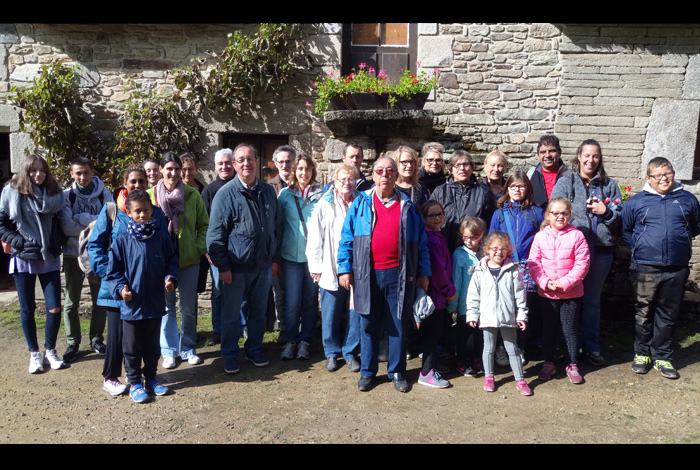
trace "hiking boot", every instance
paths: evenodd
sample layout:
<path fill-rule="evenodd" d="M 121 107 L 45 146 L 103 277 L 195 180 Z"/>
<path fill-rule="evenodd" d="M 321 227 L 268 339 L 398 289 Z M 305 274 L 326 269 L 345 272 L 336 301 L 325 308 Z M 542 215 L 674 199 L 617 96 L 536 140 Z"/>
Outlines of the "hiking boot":
<path fill-rule="evenodd" d="M 566 372 L 571 382 L 575 384 L 579 384 L 583 383 L 583 379 L 578 370 L 577 364 L 572 363 L 566 366 Z"/>
<path fill-rule="evenodd" d="M 675 379 L 679 378 L 679 374 L 673 367 L 670 361 L 664 360 L 656 360 L 654 363 L 654 369 L 659 370 L 664 377 L 671 379 Z"/>
<path fill-rule="evenodd" d="M 520 380 L 516 382 L 516 387 L 520 392 L 522 395 L 527 396 L 531 396 L 533 393 L 525 380 Z"/>
<path fill-rule="evenodd" d="M 635 354 L 635 356 L 632 365 L 632 369 L 635 373 L 642 374 L 646 374 L 652 367 L 652 362 L 650 357 L 648 356 Z"/>
<path fill-rule="evenodd" d="M 79 344 L 69 344 L 63 356 L 63 361 L 67 363 L 74 362 L 77 358 L 79 350 Z"/>
<path fill-rule="evenodd" d="M 447 380 L 441 377 L 440 373 L 435 370 L 431 370 L 427 375 L 423 375 L 422 371 L 420 372 L 418 382 L 419 384 L 434 388 L 447 388 L 451 386 L 451 383 Z"/>
<path fill-rule="evenodd" d="M 494 392 L 495 390 L 495 385 L 494 378 L 495 377 L 491 376 L 489 377 L 485 377 L 484 382 L 484 390 L 488 392 Z"/>
<path fill-rule="evenodd" d="M 538 375 L 538 379 L 545 381 L 550 380 L 556 372 L 556 369 L 553 362 L 544 362 L 541 370 Z"/>

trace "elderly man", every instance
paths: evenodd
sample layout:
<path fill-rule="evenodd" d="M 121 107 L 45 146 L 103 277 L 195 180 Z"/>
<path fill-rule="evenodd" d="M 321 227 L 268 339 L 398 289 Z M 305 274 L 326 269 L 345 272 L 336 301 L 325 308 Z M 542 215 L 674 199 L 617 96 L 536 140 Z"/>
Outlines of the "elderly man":
<path fill-rule="evenodd" d="M 353 143 L 348 143 L 343 150 L 342 163 L 354 166 L 357 168 L 360 175 L 356 183 L 356 189 L 359 191 L 366 191 L 372 187 L 372 181 L 367 179 L 360 169 L 363 161 L 363 149 L 359 144 Z M 327 191 L 328 189 L 333 187 L 333 180 L 324 186 L 324 191 Z"/>
<path fill-rule="evenodd" d="M 534 203 L 546 210 L 553 189 L 557 181 L 566 171 L 567 167 L 561 159 L 561 149 L 559 140 L 555 135 L 547 134 L 541 137 L 538 143 L 537 150 L 537 157 L 540 163 L 529 171 L 528 175 L 533 187 L 533 195 Z"/>
<path fill-rule="evenodd" d="M 263 335 L 265 330 L 267 301 L 272 277 L 279 268 L 279 249 L 278 236 L 281 224 L 280 212 L 275 192 L 271 186 L 257 178 L 258 156 L 254 148 L 247 144 L 240 144 L 233 150 L 236 175 L 229 184 L 225 184 L 217 193 L 212 203 L 209 229 L 207 235 L 207 251 L 212 262 L 218 269 L 221 282 L 221 351 L 225 360 L 224 371 L 235 375 L 239 370 L 237 359 L 239 348 L 238 342 L 241 332 L 241 305 L 246 301 L 248 335 L 245 345 L 245 357 L 259 367 L 267 366 L 269 362 L 261 353 Z"/>
<path fill-rule="evenodd" d="M 399 173 L 396 164 L 391 157 L 380 157 L 375 163 L 373 174 L 375 187 L 358 195 L 349 210 L 342 229 L 337 259 L 340 286 L 352 291 L 355 311 L 361 315 L 361 376 L 357 387 L 362 391 L 368 391 L 372 386 L 378 370 L 378 347 L 384 321 L 389 337 L 388 377 L 393 381 L 396 390 L 406 393 L 408 386 L 405 376 L 406 368 L 406 353 L 404 337 L 405 326 L 411 314 L 416 288 L 419 284 L 426 291 L 431 270 L 424 221 L 409 198 L 394 188 Z"/>

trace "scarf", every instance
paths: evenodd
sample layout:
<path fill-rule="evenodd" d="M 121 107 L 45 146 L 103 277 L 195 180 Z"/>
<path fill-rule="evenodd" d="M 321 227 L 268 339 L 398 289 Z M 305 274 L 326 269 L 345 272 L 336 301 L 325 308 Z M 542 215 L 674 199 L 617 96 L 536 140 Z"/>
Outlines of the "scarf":
<path fill-rule="evenodd" d="M 138 223 L 131 219 L 129 220 L 127 230 L 130 235 L 137 240 L 143 241 L 151 237 L 155 233 L 156 227 L 155 219 L 151 218 L 151 220 L 145 223 Z"/>
<path fill-rule="evenodd" d="M 178 218 L 179 214 L 185 212 L 185 185 L 181 179 L 173 191 L 169 191 L 166 189 L 162 179 L 160 179 L 155 188 L 154 193 L 156 197 L 156 204 L 162 209 L 169 221 L 168 230 L 172 236 L 177 237 L 179 230 L 179 222 Z M 182 220 L 186 225 L 186 218 Z"/>

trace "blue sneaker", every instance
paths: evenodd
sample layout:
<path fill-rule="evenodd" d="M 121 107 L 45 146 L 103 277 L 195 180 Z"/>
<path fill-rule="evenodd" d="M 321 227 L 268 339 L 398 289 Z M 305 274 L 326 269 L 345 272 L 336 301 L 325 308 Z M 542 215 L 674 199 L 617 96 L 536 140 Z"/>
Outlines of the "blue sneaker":
<path fill-rule="evenodd" d="M 142 403 L 147 402 L 150 398 L 143 386 L 143 385 L 139 384 L 135 384 L 130 387 L 129 395 L 135 403 Z"/>
<path fill-rule="evenodd" d="M 225 364 L 224 369 L 226 373 L 231 375 L 236 374 L 239 372 L 239 367 L 236 359 L 234 358 L 227 358 L 229 359 L 225 359 Z"/>
<path fill-rule="evenodd" d="M 157 377 L 147 382 L 144 382 L 144 388 L 147 393 L 152 393 L 158 396 L 162 396 L 168 394 L 170 390 L 169 388 L 163 385 L 158 382 Z"/>
<path fill-rule="evenodd" d="M 269 365 L 269 361 L 265 357 L 258 353 L 259 354 L 250 355 L 246 354 L 246 359 L 254 364 L 255 366 L 260 367 L 264 367 L 268 365 Z"/>

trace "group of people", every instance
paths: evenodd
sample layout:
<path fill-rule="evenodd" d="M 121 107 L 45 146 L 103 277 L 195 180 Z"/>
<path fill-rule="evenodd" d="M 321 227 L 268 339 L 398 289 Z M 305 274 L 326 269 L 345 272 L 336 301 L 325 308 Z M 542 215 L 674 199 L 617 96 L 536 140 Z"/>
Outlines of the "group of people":
<path fill-rule="evenodd" d="M 239 340 L 245 331 L 244 358 L 259 368 L 270 364 L 262 350 L 270 292 L 274 296 L 275 318 L 283 338 L 282 360 L 309 359 L 320 309 L 322 346 L 328 372 L 340 369 L 342 360 L 351 372 L 359 372 L 358 388 L 363 392 L 375 387 L 379 360 L 386 360 L 388 376 L 397 391 L 407 392 L 406 366 L 410 342 L 415 340 L 423 360 L 417 383 L 436 388 L 450 387 L 441 350 L 456 358 L 456 371 L 468 377 L 484 373 L 484 390 L 495 391 L 494 359 L 511 366 L 518 391 L 524 395 L 533 394 L 523 374 L 524 351 L 535 343 L 543 347 L 544 361 L 537 378 L 547 381 L 557 374 L 556 349 L 563 335 L 566 375 L 573 384 L 584 382 L 577 365 L 581 356 L 598 366 L 606 365 L 600 349 L 600 296 L 613 259 L 613 240 L 620 235 L 632 248 L 631 274 L 636 298 L 636 314 L 633 371 L 643 374 L 656 367 L 667 378 L 679 377 L 671 362 L 671 340 L 688 274 L 692 238 L 700 233 L 700 207 L 696 198 L 675 181 L 672 164 L 662 156 L 649 161 L 644 189 L 623 204 L 618 184 L 605 173 L 601 145 L 593 139 L 583 141 L 570 165 L 563 163 L 558 138 L 548 133 L 537 145 L 538 165 L 527 173 L 517 169 L 508 174 L 508 157 L 496 150 L 485 157 L 483 181 L 476 177 L 474 159 L 464 150 L 455 150 L 446 163 L 442 144 L 429 142 L 419 152 L 406 145 L 376 159 L 369 179 L 362 172 L 363 147 L 348 143 L 328 185 L 319 184 L 315 160 L 286 144 L 272 154 L 279 174 L 267 182 L 258 179 L 259 154 L 247 143 L 215 152 L 216 179 L 206 186 L 196 180 L 197 162 L 193 155 L 169 153 L 124 171 L 123 185 L 110 193 L 85 157 L 71 162 L 72 187 L 62 190 L 41 155 L 30 155 L 3 190 L 0 199 L 0 235 L 18 291 L 22 327 L 30 352 L 29 373 L 42 372 L 44 363 L 56 370 L 77 359 L 81 340 L 78 306 L 86 269 L 80 262 L 85 251 L 97 280 L 89 284 L 93 305 L 89 335 L 91 350 L 104 355 L 103 388 L 114 396 L 128 392 L 138 404 L 170 391 L 155 377 L 161 356 L 163 369 L 176 367 L 178 358 L 195 366 L 203 361 L 196 353 L 198 294 L 203 292 L 208 271 L 212 279 L 212 343 L 220 344 L 226 374 L 239 373 Z M 39 349 L 35 320 L 34 284 L 38 275 L 45 296 L 47 314 L 44 353 Z M 68 346 L 61 360 L 55 349 L 62 312 Z M 61 307 L 61 257 L 65 279 L 65 309 Z M 127 385 L 119 381 L 124 366 Z"/>

